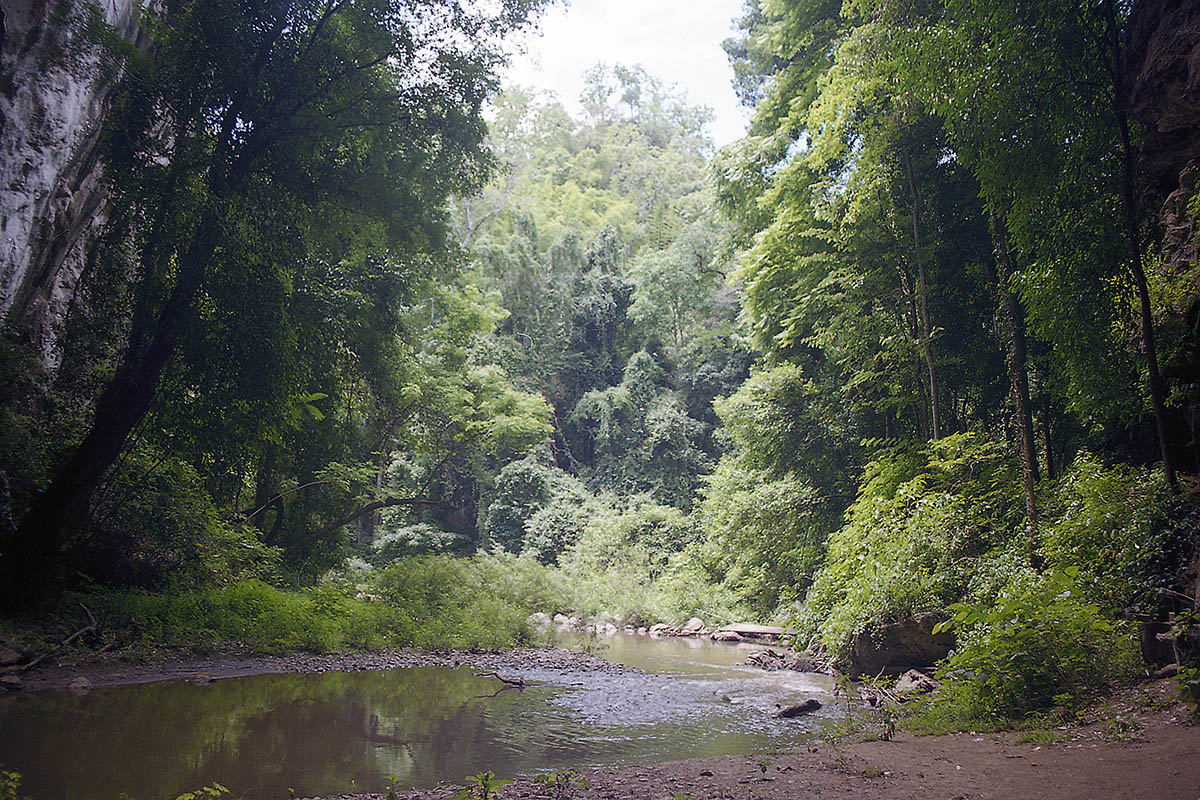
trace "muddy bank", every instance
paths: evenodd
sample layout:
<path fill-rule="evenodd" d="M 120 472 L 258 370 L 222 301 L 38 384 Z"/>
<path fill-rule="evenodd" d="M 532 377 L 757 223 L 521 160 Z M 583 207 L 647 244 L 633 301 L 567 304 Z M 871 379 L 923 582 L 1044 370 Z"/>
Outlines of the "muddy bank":
<path fill-rule="evenodd" d="M 795 800 L 802 797 L 851 798 L 858 800 L 1026 800 L 1033 798 L 1097 799 L 1196 798 L 1200 781 L 1200 728 L 1190 723 L 1190 712 L 1173 700 L 1175 686 L 1159 681 L 1105 704 L 1088 724 L 1054 732 L 1062 741 L 1052 744 L 1019 743 L 1020 734 L 917 737 L 902 732 L 892 740 L 834 746 L 822 741 L 796 752 L 686 760 L 624 769 L 591 771 L 579 776 L 590 784 L 586 789 L 574 782 L 567 796 L 571 800 L 652 800 L 681 796 L 694 800 L 726 800 L 745 797 L 754 800 Z M 500 800 L 529 800 L 551 796 L 542 785 L 524 778 L 500 789 Z M 397 793 L 404 800 L 448 800 L 458 787 L 442 787 L 434 790 Z M 382 800 L 384 795 L 340 795 L 337 800 Z M 487 765 L 464 765 L 464 771 L 486 770 Z"/>
<path fill-rule="evenodd" d="M 294 673 L 354 672 L 424 666 L 470 666 L 485 671 L 510 672 L 545 669 L 568 673 L 592 673 L 625 674 L 637 671 L 590 654 L 553 647 L 524 648 L 507 651 L 451 651 L 405 650 L 357 653 L 323 654 L 294 653 L 278 655 L 257 654 L 247 648 L 228 647 L 215 654 L 203 657 L 167 650 L 159 650 L 144 658 L 80 656 L 65 656 L 20 674 L 24 691 L 60 690 L 72 688 L 72 684 L 84 679 L 88 688 L 103 688 L 166 681 L 188 681 L 206 683 L 215 680 L 265 674 Z"/>

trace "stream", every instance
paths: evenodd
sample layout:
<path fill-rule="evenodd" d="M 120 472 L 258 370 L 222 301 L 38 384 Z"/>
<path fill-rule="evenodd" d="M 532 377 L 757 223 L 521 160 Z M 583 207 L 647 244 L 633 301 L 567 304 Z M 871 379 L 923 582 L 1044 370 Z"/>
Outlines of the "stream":
<path fill-rule="evenodd" d="M 177 682 L 97 689 L 84 693 L 42 692 L 0 696 L 0 768 L 23 773 L 23 791 L 35 800 L 163 800 L 217 780 L 248 800 L 387 790 L 393 775 L 396 788 L 424 788 L 489 769 L 506 778 L 571 768 L 581 770 L 688 758 L 780 750 L 799 743 L 832 712 L 832 679 L 818 674 L 764 671 L 740 665 L 756 646 L 712 643 L 706 640 L 620 636 L 573 643 L 591 648 L 607 660 L 637 669 L 612 673 L 529 668 L 512 672 L 532 684 L 523 690 L 503 689 L 494 677 L 477 677 L 471 667 L 417 667 L 372 672 L 257 675 L 200 685 Z M 827 706 L 812 717 L 790 720 L 773 719 L 774 706 L 816 696 Z"/>

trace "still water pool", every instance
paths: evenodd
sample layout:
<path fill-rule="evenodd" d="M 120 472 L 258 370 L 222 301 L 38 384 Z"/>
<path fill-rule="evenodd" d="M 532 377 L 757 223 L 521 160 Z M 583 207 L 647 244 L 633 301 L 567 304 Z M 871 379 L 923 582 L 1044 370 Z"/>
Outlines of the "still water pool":
<path fill-rule="evenodd" d="M 163 800 L 216 780 L 252 800 L 387 789 L 392 774 L 398 787 L 425 787 L 491 769 L 501 777 L 780 749 L 799 742 L 821 719 L 777 720 L 769 716 L 775 705 L 816 695 L 828 704 L 832 684 L 821 675 L 769 673 L 741 666 L 748 648 L 691 640 L 620 636 L 601 640 L 599 653 L 609 660 L 644 670 L 610 673 L 530 669 L 513 672 L 532 684 L 527 689 L 499 691 L 496 679 L 476 676 L 472 668 L 420 667 L 375 672 L 269 675 L 224 680 L 205 685 L 166 683 L 97 690 L 78 695 L 60 691 L 0 697 L 0 767 L 23 773 L 23 791 L 35 800 Z"/>

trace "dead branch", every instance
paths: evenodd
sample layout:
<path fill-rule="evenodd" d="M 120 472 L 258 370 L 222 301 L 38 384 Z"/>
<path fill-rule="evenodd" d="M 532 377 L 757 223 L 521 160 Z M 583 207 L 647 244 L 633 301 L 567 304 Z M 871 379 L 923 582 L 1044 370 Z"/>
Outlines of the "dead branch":
<path fill-rule="evenodd" d="M 507 678 L 494 671 L 483 673 L 473 673 L 477 677 L 494 677 L 509 686 L 523 689 L 526 685 L 523 678 Z"/>
<path fill-rule="evenodd" d="M 78 605 L 83 609 L 89 620 L 89 624 L 68 636 L 61 642 L 46 652 L 21 667 L 20 672 L 25 672 L 31 669 L 52 655 L 56 654 L 79 637 L 86 633 L 98 633 L 99 625 L 91 611 L 80 601 Z"/>

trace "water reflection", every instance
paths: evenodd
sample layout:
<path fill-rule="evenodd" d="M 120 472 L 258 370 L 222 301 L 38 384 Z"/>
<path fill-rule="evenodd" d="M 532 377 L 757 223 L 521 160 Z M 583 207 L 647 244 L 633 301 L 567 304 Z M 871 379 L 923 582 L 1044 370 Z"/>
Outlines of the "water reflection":
<path fill-rule="evenodd" d="M 48 693 L 0 697 L 0 765 L 25 774 L 24 790 L 36 800 L 113 800 L 123 793 L 136 800 L 168 798 L 216 779 L 249 798 L 286 798 L 293 787 L 300 796 L 387 788 L 390 773 L 401 787 L 424 787 L 489 768 L 505 775 L 761 750 L 786 745 L 796 738 L 796 727 L 770 719 L 765 712 L 781 688 L 754 689 L 762 674 L 735 673 L 724 663 L 702 668 L 702 660 L 687 680 L 667 675 L 597 675 L 530 670 L 525 677 L 541 683 L 521 691 L 497 691 L 495 679 L 476 677 L 470 668 L 425 667 L 381 672 L 261 676 L 221 681 L 209 685 L 161 684 L 93 691 L 86 694 Z M 638 649 L 641 657 L 673 659 Z M 613 647 L 641 648 L 644 644 L 623 642 Z M 682 670 L 658 667 L 677 676 Z"/>

